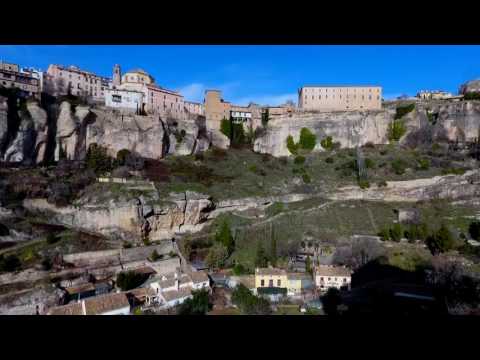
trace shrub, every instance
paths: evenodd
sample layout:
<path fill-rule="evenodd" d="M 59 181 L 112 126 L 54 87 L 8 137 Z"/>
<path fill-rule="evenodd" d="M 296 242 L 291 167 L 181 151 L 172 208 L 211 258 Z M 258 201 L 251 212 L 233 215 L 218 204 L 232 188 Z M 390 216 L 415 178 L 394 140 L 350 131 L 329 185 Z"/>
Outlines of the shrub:
<path fill-rule="evenodd" d="M 417 169 L 422 170 L 428 170 L 430 166 L 430 162 L 429 159 L 425 158 L 422 158 L 418 160 Z"/>
<path fill-rule="evenodd" d="M 223 220 L 220 226 L 217 230 L 215 234 L 215 242 L 222 244 L 228 251 L 228 255 L 230 255 L 233 251 L 235 246 L 233 236 L 232 236 L 229 222 L 227 220 Z"/>
<path fill-rule="evenodd" d="M 387 149 L 383 149 L 379 151 L 380 155 L 384 156 L 385 155 L 389 152 L 388 151 Z"/>
<path fill-rule="evenodd" d="M 221 243 L 215 243 L 210 249 L 205 259 L 206 265 L 213 269 L 217 269 L 222 267 L 226 264 L 225 263 L 228 258 L 228 249 Z"/>
<path fill-rule="evenodd" d="M 252 172 L 258 175 L 262 176 L 266 176 L 266 172 L 262 169 L 259 169 L 256 164 L 251 164 L 248 169 Z"/>
<path fill-rule="evenodd" d="M 204 154 L 202 153 L 196 153 L 194 156 L 195 161 L 204 161 Z"/>
<path fill-rule="evenodd" d="M 403 229 L 401 224 L 400 223 L 396 223 L 390 228 L 389 232 L 390 238 L 392 241 L 399 242 L 401 239 L 403 235 Z"/>
<path fill-rule="evenodd" d="M 302 175 L 303 182 L 307 184 L 311 182 L 311 177 L 306 173 Z"/>
<path fill-rule="evenodd" d="M 300 165 L 304 164 L 306 159 L 304 156 L 299 155 L 295 157 L 294 162 L 295 164 Z"/>
<path fill-rule="evenodd" d="M 333 157 L 329 157 L 325 159 L 325 162 L 330 164 L 333 163 L 334 163 L 334 159 Z"/>
<path fill-rule="evenodd" d="M 446 169 L 442 169 L 442 174 L 445 175 L 453 174 L 454 175 L 463 175 L 466 171 L 468 169 L 464 168 L 444 168 Z"/>
<path fill-rule="evenodd" d="M 379 235 L 383 241 L 387 241 L 390 240 L 390 232 L 388 228 L 386 227 L 385 227 L 378 233 L 378 237 Z"/>
<path fill-rule="evenodd" d="M 252 315 L 267 315 L 271 313 L 270 303 L 266 299 L 253 295 L 247 287 L 243 284 L 239 284 L 232 293 L 232 303 L 238 307 L 243 314 Z"/>
<path fill-rule="evenodd" d="M 375 168 L 375 164 L 374 160 L 370 159 L 371 158 L 366 158 L 365 161 L 365 165 L 367 169 L 371 169 Z"/>
<path fill-rule="evenodd" d="M 299 144 L 302 149 L 310 151 L 314 149 L 316 142 L 316 136 L 307 128 L 302 128 L 300 133 L 300 137 Z"/>
<path fill-rule="evenodd" d="M 125 249 L 132 248 L 132 243 L 130 242 L 125 241 L 124 243 L 123 241 L 123 248 Z"/>
<path fill-rule="evenodd" d="M 395 117 L 394 118 L 395 120 L 400 119 L 415 109 L 415 104 L 413 103 L 408 105 L 402 106 L 397 106 L 396 111 Z"/>
<path fill-rule="evenodd" d="M 406 132 L 406 127 L 403 121 L 399 120 L 393 120 L 388 126 L 388 137 L 389 141 L 399 141 L 401 138 Z"/>
<path fill-rule="evenodd" d="M 469 92 L 465 94 L 464 95 L 463 99 L 466 100 L 480 100 L 480 92 Z"/>
<path fill-rule="evenodd" d="M 287 148 L 292 155 L 296 155 L 298 151 L 298 147 L 295 143 L 292 136 L 290 134 L 287 138 L 286 143 L 287 141 Z"/>
<path fill-rule="evenodd" d="M 97 175 L 101 175 L 112 170 L 113 166 L 113 158 L 109 156 L 107 152 L 107 148 L 106 148 L 95 143 L 91 143 L 89 147 L 86 156 L 86 161 L 87 167 L 93 170 Z"/>
<path fill-rule="evenodd" d="M 377 185 L 379 187 L 387 187 L 388 185 L 386 181 L 384 180 L 382 180 L 378 182 Z"/>
<path fill-rule="evenodd" d="M 129 271 L 125 272 L 122 272 L 117 275 L 116 283 L 119 288 L 123 291 L 127 291 L 135 288 L 139 286 L 146 280 L 146 276 L 142 274 L 137 273 L 133 271 Z"/>
<path fill-rule="evenodd" d="M 19 258 L 16 255 L 12 254 L 13 255 L 8 255 L 4 257 L 3 255 L 0 255 L 0 271 L 5 272 L 12 272 L 17 270 L 21 267 L 21 263 Z"/>
<path fill-rule="evenodd" d="M 365 180 L 363 179 L 358 181 L 358 184 L 361 189 L 365 189 L 370 187 L 370 184 L 368 180 Z"/>
<path fill-rule="evenodd" d="M 163 256 L 159 254 L 158 254 L 157 250 L 154 250 L 151 255 L 150 258 L 152 262 L 154 262 L 162 258 Z"/>
<path fill-rule="evenodd" d="M 321 140 L 321 146 L 326 150 L 331 150 L 333 146 L 332 138 L 331 136 L 327 136 L 326 138 Z"/>
<path fill-rule="evenodd" d="M 192 293 L 193 297 L 186 300 L 181 304 L 177 314 L 181 315 L 204 315 L 210 310 L 211 306 L 209 302 L 209 295 L 207 290 L 203 289 L 199 290 L 193 290 Z"/>
<path fill-rule="evenodd" d="M 58 237 L 52 232 L 51 232 L 46 236 L 46 240 L 47 244 L 53 244 L 59 241 L 59 237 Z"/>
<path fill-rule="evenodd" d="M 279 158 L 280 165 L 281 163 L 284 167 L 285 166 L 288 164 L 288 158 L 285 156 L 283 156 Z"/>
<path fill-rule="evenodd" d="M 224 117 L 221 121 L 221 124 L 220 131 L 226 136 L 230 139 L 231 137 L 231 133 L 232 129 L 230 120 L 228 120 L 225 118 Z"/>
<path fill-rule="evenodd" d="M 233 273 L 236 277 L 237 276 L 248 274 L 248 270 L 241 264 L 236 264 L 233 268 Z"/>
<path fill-rule="evenodd" d="M 273 216 L 278 214 L 284 211 L 284 203 L 280 202 L 274 202 L 268 209 L 269 213 Z"/>
<path fill-rule="evenodd" d="M 443 253 L 453 248 L 455 240 L 452 234 L 446 225 L 442 224 L 440 228 L 426 239 L 426 244 L 429 249 L 434 256 L 439 253 Z"/>
<path fill-rule="evenodd" d="M 407 165 L 405 161 L 401 159 L 396 159 L 392 161 L 391 165 L 392 169 L 395 173 L 395 174 L 400 175 L 404 174 L 404 173 L 406 169 Z"/>
<path fill-rule="evenodd" d="M 469 233 L 473 240 L 480 240 L 480 221 L 478 220 L 477 220 L 470 223 L 469 228 Z"/>

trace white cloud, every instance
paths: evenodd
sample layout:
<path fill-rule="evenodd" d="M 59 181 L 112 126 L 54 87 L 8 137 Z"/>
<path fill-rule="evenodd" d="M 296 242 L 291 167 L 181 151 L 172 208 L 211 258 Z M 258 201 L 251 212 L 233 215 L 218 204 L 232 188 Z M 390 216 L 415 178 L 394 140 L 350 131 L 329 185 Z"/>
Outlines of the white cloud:
<path fill-rule="evenodd" d="M 252 102 L 256 103 L 260 105 L 268 105 L 272 106 L 284 104 L 286 102 L 290 100 L 296 103 L 298 96 L 296 93 L 286 93 L 288 94 L 272 95 L 258 95 L 250 96 L 234 99 L 233 98 L 231 102 L 238 105 L 248 105 L 248 103 Z"/>

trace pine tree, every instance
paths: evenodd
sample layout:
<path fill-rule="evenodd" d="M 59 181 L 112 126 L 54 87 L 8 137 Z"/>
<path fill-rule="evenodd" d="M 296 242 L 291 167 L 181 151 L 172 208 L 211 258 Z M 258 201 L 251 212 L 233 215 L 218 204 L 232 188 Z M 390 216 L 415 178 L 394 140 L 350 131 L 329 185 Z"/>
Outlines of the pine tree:
<path fill-rule="evenodd" d="M 277 258 L 277 249 L 276 238 L 274 232 L 273 224 L 271 224 L 271 261 L 273 266 L 276 266 Z"/>

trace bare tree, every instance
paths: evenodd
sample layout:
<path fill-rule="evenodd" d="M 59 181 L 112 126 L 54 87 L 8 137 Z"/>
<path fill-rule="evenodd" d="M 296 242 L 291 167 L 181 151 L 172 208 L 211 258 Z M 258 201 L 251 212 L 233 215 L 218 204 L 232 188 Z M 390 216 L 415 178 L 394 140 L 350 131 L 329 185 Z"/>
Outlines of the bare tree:
<path fill-rule="evenodd" d="M 352 244 L 349 246 L 338 247 L 333 256 L 333 263 L 339 265 L 344 265 L 354 269 L 356 269 L 381 256 L 385 253 L 384 249 L 376 240 L 367 238 L 361 238 L 357 240 L 353 240 Z"/>

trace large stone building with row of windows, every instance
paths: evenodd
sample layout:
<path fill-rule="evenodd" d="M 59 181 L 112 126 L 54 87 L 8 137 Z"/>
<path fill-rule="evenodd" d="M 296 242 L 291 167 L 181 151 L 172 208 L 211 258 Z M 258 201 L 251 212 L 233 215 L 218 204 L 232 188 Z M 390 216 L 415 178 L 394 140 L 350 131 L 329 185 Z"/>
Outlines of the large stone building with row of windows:
<path fill-rule="evenodd" d="M 48 68 L 44 78 L 44 90 L 45 92 L 55 96 L 71 94 L 71 95 L 87 97 L 98 102 L 103 102 L 105 97 L 105 90 L 111 86 L 111 79 L 94 74 L 94 73 L 83 70 L 75 66 L 70 66 L 66 67 L 61 65 L 51 64 Z"/>
<path fill-rule="evenodd" d="M 303 110 L 328 112 L 332 111 L 373 110 L 380 110 L 382 105 L 382 88 L 379 86 L 354 86 L 340 85 L 334 86 L 326 85 L 324 86 L 304 86 L 298 90 L 298 107 Z"/>
<path fill-rule="evenodd" d="M 203 104 L 185 101 L 183 96 L 179 92 L 163 88 L 157 85 L 154 78 L 142 69 L 135 69 L 122 74 L 121 69 L 119 65 L 114 65 L 112 86 L 106 90 L 105 97 L 105 102 L 106 106 L 121 110 L 134 111 L 140 113 L 157 114 L 164 117 L 169 117 L 179 119 L 183 119 L 188 113 L 200 115 L 204 115 L 205 113 Z"/>
<path fill-rule="evenodd" d="M 41 72 L 33 69 L 20 69 L 19 65 L 11 63 L 0 62 L 0 86 L 7 88 L 16 88 L 20 90 L 20 95 L 27 97 L 31 97 L 39 98 L 41 91 Z"/>

